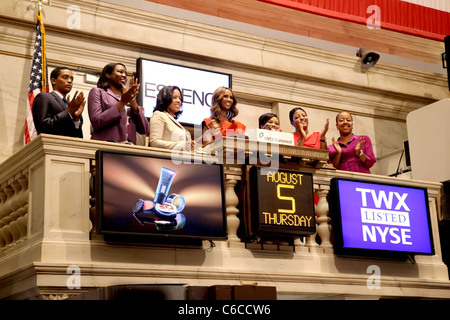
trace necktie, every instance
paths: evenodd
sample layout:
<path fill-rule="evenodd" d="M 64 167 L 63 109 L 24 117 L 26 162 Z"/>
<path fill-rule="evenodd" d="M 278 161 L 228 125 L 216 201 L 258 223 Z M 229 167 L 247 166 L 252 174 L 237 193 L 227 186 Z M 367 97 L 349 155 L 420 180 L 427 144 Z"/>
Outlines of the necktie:
<path fill-rule="evenodd" d="M 66 107 L 68 107 L 68 102 L 66 98 L 64 96 L 63 99 L 62 99 L 65 104 Z"/>

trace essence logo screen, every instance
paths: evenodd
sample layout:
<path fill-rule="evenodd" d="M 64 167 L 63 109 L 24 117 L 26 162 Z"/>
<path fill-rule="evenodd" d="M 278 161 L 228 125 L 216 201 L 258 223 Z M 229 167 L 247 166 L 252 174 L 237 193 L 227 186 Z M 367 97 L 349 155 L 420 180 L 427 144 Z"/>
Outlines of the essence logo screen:
<path fill-rule="evenodd" d="M 433 247 L 431 239 L 431 230 L 429 218 L 428 201 L 426 189 L 392 185 L 388 185 L 355 181 L 335 179 L 337 186 L 343 248 L 366 249 L 382 250 L 411 253 L 433 254 Z"/>
<path fill-rule="evenodd" d="M 176 85 L 181 89 L 183 97 L 182 114 L 178 119 L 178 122 L 192 124 L 201 124 L 204 119 L 210 117 L 210 110 L 212 99 L 212 94 L 220 86 L 231 87 L 231 75 L 223 73 L 178 65 L 139 58 L 137 62 L 139 72 L 138 77 L 141 85 L 139 95 L 139 105 L 144 108 L 146 117 L 151 117 L 156 104 L 156 99 L 159 92 L 164 86 L 171 86 Z"/>

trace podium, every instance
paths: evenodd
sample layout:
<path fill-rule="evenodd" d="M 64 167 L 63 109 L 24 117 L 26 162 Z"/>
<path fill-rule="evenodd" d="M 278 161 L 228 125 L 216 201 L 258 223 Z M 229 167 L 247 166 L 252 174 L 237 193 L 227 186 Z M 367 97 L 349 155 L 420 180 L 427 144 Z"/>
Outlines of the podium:
<path fill-rule="evenodd" d="M 329 159 L 329 150 L 318 149 L 273 143 L 268 143 L 250 139 L 244 136 L 228 136 L 217 139 L 205 148 L 219 158 L 225 158 L 228 160 L 234 159 L 242 164 L 246 163 L 255 164 L 259 161 L 263 161 L 270 162 L 270 160 L 278 161 L 280 157 L 287 159 L 292 159 L 296 161 L 302 161 L 303 165 L 319 168 L 326 164 Z"/>
<path fill-rule="evenodd" d="M 450 142 L 450 99 L 444 99 L 437 102 L 421 108 L 408 114 L 407 119 L 407 127 L 411 161 L 412 173 L 412 178 L 416 180 L 425 180 L 437 182 L 442 182 L 450 179 L 450 150 L 449 146 Z"/>

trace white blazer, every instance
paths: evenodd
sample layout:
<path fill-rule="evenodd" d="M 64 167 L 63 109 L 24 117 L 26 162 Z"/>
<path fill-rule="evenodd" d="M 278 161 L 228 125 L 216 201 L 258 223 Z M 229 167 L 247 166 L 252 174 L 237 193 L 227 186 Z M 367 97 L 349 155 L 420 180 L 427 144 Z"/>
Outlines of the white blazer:
<path fill-rule="evenodd" d="M 150 119 L 150 147 L 164 148 L 168 149 L 172 149 L 178 146 L 177 148 L 184 149 L 186 142 L 190 140 L 190 133 L 174 118 L 167 112 L 155 111 Z"/>

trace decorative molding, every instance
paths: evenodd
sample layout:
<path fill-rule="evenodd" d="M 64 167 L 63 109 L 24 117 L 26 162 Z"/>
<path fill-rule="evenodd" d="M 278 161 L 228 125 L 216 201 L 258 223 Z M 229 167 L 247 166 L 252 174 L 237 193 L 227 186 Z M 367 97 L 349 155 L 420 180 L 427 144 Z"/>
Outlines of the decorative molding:
<path fill-rule="evenodd" d="M 295 39 L 295 37 L 304 37 L 330 43 L 336 43 L 346 46 L 363 47 L 383 53 L 394 54 L 400 57 L 410 58 L 440 65 L 439 57 L 444 45 L 441 42 L 383 29 L 370 29 L 364 25 L 346 21 L 334 19 L 319 15 L 265 3 L 255 0 L 230 0 L 225 3 L 219 0 L 207 0 L 208 5 L 203 5 L 206 0 L 146 0 L 141 3 L 147 3 L 147 6 L 137 2 L 131 6 L 145 8 L 149 10 L 153 9 L 161 13 L 166 13 L 175 8 L 178 17 L 192 16 L 199 20 L 204 16 L 211 21 L 215 18 L 219 19 L 218 25 L 230 25 L 243 24 L 238 29 L 244 29 L 248 25 L 265 29 L 266 33 L 276 38 L 279 31 L 283 34 L 282 38 Z M 118 2 L 114 0 L 103 0 L 107 2 Z M 166 8 L 160 9 L 161 5 Z"/>
<path fill-rule="evenodd" d="M 67 64 L 74 68 L 99 72 L 105 63 L 118 60 L 124 62 L 132 73 L 137 58 L 142 57 L 229 73 L 233 73 L 233 89 L 248 100 L 266 100 L 270 104 L 285 101 L 292 104 L 305 104 L 315 108 L 329 110 L 346 109 L 364 116 L 404 122 L 409 112 L 448 96 L 446 90 L 447 82 L 445 76 L 380 62 L 371 70 L 361 70 L 356 57 L 253 35 L 199 23 L 92 0 L 62 0 L 46 9 L 46 15 L 58 17 L 45 22 L 47 34 L 47 57 L 50 65 Z M 0 54 L 29 58 L 34 21 L 27 16 L 20 16 L 13 12 L 6 20 L 0 43 L 5 49 Z M 81 30 L 70 30 L 65 26 L 66 8 L 74 3 L 82 8 Z M 134 37 L 118 38 L 115 28 L 103 28 L 108 20 L 114 21 L 123 34 L 134 34 Z M 15 30 L 16 25 L 22 26 Z"/>
<path fill-rule="evenodd" d="M 92 233 L 89 221 L 91 209 L 86 201 L 93 196 L 88 178 L 91 173 L 91 164 L 98 149 L 152 156 L 170 156 L 167 150 L 41 134 L 0 166 L 1 203 L 0 208 L 6 207 L 8 216 L 15 215 L 29 196 L 21 196 L 26 189 L 31 195 L 31 207 L 26 217 L 30 234 L 20 243 L 0 252 L 0 298 L 12 296 L 27 298 L 42 295 L 47 298 L 60 298 L 62 294 L 76 294 L 80 291 L 67 289 L 68 265 L 75 265 L 80 269 L 81 290 L 120 284 L 147 283 L 184 283 L 192 285 L 239 284 L 249 282 L 265 285 L 275 285 L 280 293 L 298 295 L 308 291 L 320 294 L 363 294 L 374 295 L 365 288 L 366 275 L 360 270 L 367 265 L 376 264 L 383 268 L 381 296 L 416 296 L 419 288 L 421 297 L 450 297 L 447 268 L 442 261 L 437 224 L 436 201 L 440 187 L 439 183 L 426 182 L 334 170 L 303 168 L 312 172 L 314 187 L 319 197 L 317 209 L 319 225 L 317 235 L 322 240 L 320 246 L 314 237 L 309 237 L 305 244 L 295 243 L 295 249 L 285 245 L 277 250 L 260 248 L 249 248 L 234 234 L 239 226 L 235 218 L 240 204 L 233 187 L 242 176 L 242 166 L 226 165 L 226 211 L 230 219 L 228 228 L 232 237 L 227 241 L 217 241 L 215 247 L 209 248 L 206 242 L 200 247 L 182 247 L 145 244 L 111 243 L 105 240 L 102 235 Z M 335 256 L 331 247 L 329 210 L 326 198 L 332 177 L 357 178 L 377 182 L 427 187 L 436 255 L 417 257 L 415 265 L 403 260 L 378 260 Z M 74 193 L 82 193 L 83 201 L 77 205 L 67 200 L 74 194 L 62 196 L 64 188 L 77 181 Z M 68 163 L 55 169 L 53 163 Z M 26 172 L 30 174 L 28 183 L 23 179 Z M 70 226 L 67 218 L 70 213 Z M 10 195 L 16 194 L 17 200 Z"/>
<path fill-rule="evenodd" d="M 82 0 L 84 20 L 93 21 L 95 29 L 82 26 L 82 30 L 69 30 L 63 25 L 55 25 L 47 22 L 46 26 L 47 34 L 52 34 L 64 37 L 73 37 L 86 40 L 96 39 L 97 44 L 99 40 L 117 46 L 123 46 L 130 43 L 137 48 L 150 50 L 161 45 L 166 50 L 181 51 L 185 54 L 199 57 L 206 56 L 213 60 L 229 60 L 263 70 L 282 72 L 287 74 L 294 73 L 306 81 L 310 79 L 319 79 L 323 81 L 330 81 L 326 74 L 333 71 L 328 68 L 345 68 L 341 71 L 349 74 L 351 78 L 363 78 L 354 73 L 354 68 L 358 58 L 322 50 L 270 39 L 212 26 L 145 12 L 133 9 L 90 0 Z M 403 80 L 424 83 L 439 87 L 445 86 L 445 76 L 438 75 L 394 65 L 384 65 L 381 61 L 377 66 L 369 71 L 372 76 L 388 76 Z M 48 45 L 49 54 L 53 50 L 62 56 L 77 52 L 77 56 L 102 60 L 112 59 L 109 46 L 104 48 L 105 52 L 93 51 L 88 44 L 85 48 L 66 48 L 67 43 L 58 45 L 52 42 L 48 36 L 49 43 L 53 46 Z M 125 28 L 124 32 L 131 31 L 144 37 L 130 38 L 118 40 L 114 29 L 103 29 L 99 24 L 102 19 L 112 20 L 116 23 L 123 24 Z M 60 11 L 74 1 L 62 1 L 56 5 L 48 8 L 48 14 L 63 15 Z M 352 85 L 356 84 L 340 76 L 331 82 Z M 290 68 L 274 64 L 287 59 L 294 59 Z M 228 50 L 219 51 L 214 50 L 214 45 L 229 46 Z M 189 45 L 190 42 L 205 42 L 200 45 Z M 421 94 L 414 89 L 410 94 L 416 96 Z M 381 88 L 382 91 L 393 90 L 397 88 Z M 367 87 L 375 89 L 380 84 L 375 84 Z M 240 48 L 238 56 L 233 48 Z M 308 65 L 307 69 L 297 67 L 301 65 Z M 268 54 L 277 56 L 273 59 L 269 59 Z M 442 99 L 442 92 L 440 97 L 435 94 L 435 99 Z M 94 6 L 97 5 L 86 11 L 85 6 Z M 310 64 L 319 64 L 313 69 Z M 119 59 L 128 59 L 127 55 Z M 101 54 L 106 54 L 102 59 Z"/>

